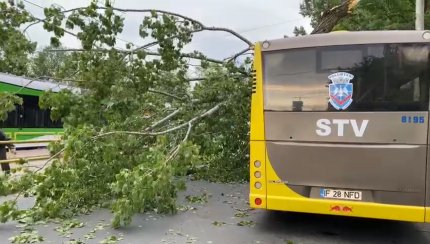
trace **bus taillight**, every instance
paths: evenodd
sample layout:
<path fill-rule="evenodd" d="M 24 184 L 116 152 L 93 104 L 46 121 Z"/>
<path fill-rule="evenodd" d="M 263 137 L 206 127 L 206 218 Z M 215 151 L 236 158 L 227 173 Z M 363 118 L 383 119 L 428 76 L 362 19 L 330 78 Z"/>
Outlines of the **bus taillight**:
<path fill-rule="evenodd" d="M 255 201 L 256 206 L 257 205 L 261 205 L 262 203 L 262 199 L 260 198 L 256 198 Z"/>

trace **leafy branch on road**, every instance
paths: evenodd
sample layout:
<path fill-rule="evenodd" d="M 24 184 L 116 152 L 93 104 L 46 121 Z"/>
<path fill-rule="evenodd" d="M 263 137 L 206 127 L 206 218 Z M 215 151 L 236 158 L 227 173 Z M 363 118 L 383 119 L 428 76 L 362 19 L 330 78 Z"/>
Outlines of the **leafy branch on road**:
<path fill-rule="evenodd" d="M 23 67 L 20 73 L 35 77 L 55 78 L 59 84 L 66 84 L 73 88 L 44 94 L 40 99 L 40 107 L 50 109 L 52 119 L 62 121 L 64 125 L 63 141 L 52 146 L 54 155 L 45 165 L 16 179 L 6 179 L 0 183 L 0 191 L 9 191 L 11 187 L 18 193 L 15 199 L 0 204 L 0 222 L 26 218 L 30 224 L 41 220 L 59 218 L 67 219 L 81 213 L 87 213 L 98 207 L 109 207 L 113 213 L 112 226 L 117 227 L 129 224 L 134 214 L 152 211 L 167 213 L 176 213 L 176 193 L 184 187 L 183 176 L 193 173 L 196 178 L 228 181 L 247 178 L 247 142 L 250 89 L 250 59 L 237 59 L 252 49 L 252 42 L 228 28 L 210 27 L 195 19 L 175 13 L 159 10 L 137 10 L 116 8 L 107 0 L 103 6 L 93 0 L 88 6 L 67 10 L 54 6 L 44 9 L 45 18 L 36 18 L 21 4 L 13 6 L 6 2 L 0 3 L 0 30 L 4 33 L 20 33 L 22 38 L 17 41 L 28 44 L 27 54 L 34 52 L 31 42 L 26 39 L 25 32 L 37 23 L 43 24 L 43 28 L 52 35 L 51 46 L 35 56 L 29 67 Z M 192 41 L 193 35 L 202 31 L 223 31 L 231 34 L 247 45 L 246 49 L 223 60 L 212 59 L 199 52 L 183 52 L 184 47 Z M 123 12 L 137 12 L 142 14 L 142 21 L 137 31 L 140 37 L 139 44 L 127 43 L 124 48 L 117 45 L 118 36 L 124 31 Z M 80 42 L 82 48 L 72 49 L 61 45 L 61 38 L 67 34 L 76 37 Z M 32 208 L 25 210 L 17 209 L 17 200 L 23 196 L 33 196 L 36 202 Z M 5 116 L 20 101 L 0 97 L 0 101 L 8 101 L 10 109 L 4 111 Z M 28 57 L 21 52 L 16 52 L 14 57 Z M 59 231 L 68 232 L 62 226 Z"/>

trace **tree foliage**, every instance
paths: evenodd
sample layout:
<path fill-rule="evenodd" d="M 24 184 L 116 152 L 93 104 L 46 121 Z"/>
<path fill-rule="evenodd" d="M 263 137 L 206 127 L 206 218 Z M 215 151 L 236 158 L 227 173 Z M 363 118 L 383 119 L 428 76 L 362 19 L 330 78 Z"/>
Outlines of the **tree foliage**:
<path fill-rule="evenodd" d="M 245 178 L 247 166 L 248 121 L 250 90 L 249 61 L 239 65 L 230 60 L 224 61 L 209 59 L 199 52 L 185 53 L 182 48 L 192 41 L 193 33 L 205 30 L 220 30 L 229 32 L 241 38 L 238 34 L 224 28 L 208 27 L 188 17 L 164 11 L 142 10 L 144 17 L 138 31 L 143 45 L 128 44 L 125 50 L 116 48 L 117 37 L 124 29 L 124 20 L 119 13 L 127 10 L 114 8 L 108 0 L 103 7 L 93 1 L 89 6 L 65 11 L 54 6 L 45 9 L 45 19 L 36 20 L 23 8 L 18 9 L 7 5 L 6 11 L 14 12 L 14 16 L 0 16 L 0 21 L 6 21 L 16 15 L 30 16 L 27 23 L 41 22 L 46 30 L 53 34 L 50 48 L 35 56 L 31 70 L 34 76 L 50 76 L 68 82 L 74 89 L 56 93 L 48 92 L 40 100 L 41 107 L 51 109 L 51 118 L 63 120 L 65 132 L 62 143 L 53 146 L 54 153 L 63 155 L 42 172 L 28 174 L 15 184 L 15 188 L 35 197 L 35 205 L 29 211 L 16 210 L 16 202 L 10 201 L 0 205 L 0 220 L 17 219 L 30 216 L 34 221 L 46 218 L 69 217 L 78 213 L 86 212 L 97 206 L 110 207 L 114 214 L 113 225 L 117 227 L 130 223 L 133 214 L 153 210 L 166 213 L 176 212 L 175 198 L 177 191 L 183 187 L 183 176 L 194 171 L 198 177 L 214 180 L 232 181 Z M 75 36 L 81 41 L 82 49 L 69 50 L 61 47 L 60 38 L 66 34 Z M 200 75 L 198 84 L 193 83 L 188 71 L 197 64 Z"/>
<path fill-rule="evenodd" d="M 10 8 L 6 2 L 0 2 L 0 72 L 12 73 L 18 75 L 26 74 L 27 68 L 27 63 L 29 59 L 29 55 L 35 50 L 36 44 L 28 40 L 19 28 L 23 24 L 34 19 L 26 12 L 22 12 L 23 6 L 21 5 L 17 8 Z"/>
<path fill-rule="evenodd" d="M 415 0 L 362 0 L 356 1 L 356 5 L 353 10 L 348 12 L 348 14 L 338 20 L 332 30 L 346 30 L 351 31 L 374 30 L 411 30 L 415 28 Z M 300 6 L 300 13 L 302 16 L 310 18 L 312 27 L 317 28 L 327 15 L 328 12 L 346 1 L 344 0 L 304 0 Z M 429 1 L 426 1 L 425 8 L 425 25 L 426 27 L 430 26 L 430 16 L 429 9 L 430 5 Z M 296 27 L 295 32 L 297 32 L 298 27 Z"/>
<path fill-rule="evenodd" d="M 7 92 L 0 92 L 0 120 L 3 121 L 7 119 L 8 113 L 9 112 L 15 110 L 17 104 L 21 105 L 23 101 L 22 102 L 22 98 L 19 97 Z"/>
<path fill-rule="evenodd" d="M 415 0 L 381 0 L 377 1 L 365 0 L 361 0 L 356 10 L 347 18 L 340 22 L 336 29 L 341 29 L 354 31 L 367 30 L 394 30 L 398 29 L 403 30 L 411 30 L 415 28 Z M 427 12 L 425 16 L 426 24 L 430 20 Z"/>
<path fill-rule="evenodd" d="M 332 31 L 339 22 L 340 21 L 350 15 L 357 6 L 360 0 L 304 0 L 300 5 L 300 14 L 305 17 L 309 17 L 311 20 L 311 26 L 314 28 L 311 34 L 326 33 Z M 300 28 L 296 27 L 295 30 L 296 34 Z M 303 33 L 297 33 L 302 35 Z"/>
<path fill-rule="evenodd" d="M 310 24 L 315 29 L 322 20 L 322 17 L 325 11 L 332 9 L 334 7 L 339 5 L 344 0 L 303 0 L 301 4 L 300 5 L 300 10 L 299 12 L 302 16 L 310 18 L 311 22 Z"/>
<path fill-rule="evenodd" d="M 298 27 L 295 27 L 293 31 L 294 36 L 302 36 L 307 35 L 307 33 L 304 27 L 302 26 Z"/>
<path fill-rule="evenodd" d="M 45 19 L 36 19 L 23 6 L 11 7 L 8 3 L 0 2 L 0 71 L 56 79 L 60 82 L 66 82 L 76 89 L 45 93 L 39 104 L 44 108 L 50 108 L 52 119 L 61 119 L 64 124 L 65 134 L 62 142 L 51 145 L 52 153 L 61 156 L 42 171 L 34 172 L 23 169 L 24 175 L 18 179 L 0 177 L 0 196 L 18 192 L 18 196 L 32 196 L 36 198 L 35 205 L 29 210 L 17 210 L 16 199 L 0 204 L 0 221 L 29 219 L 35 221 L 48 218 L 67 217 L 80 213 L 86 213 L 96 207 L 109 207 L 113 212 L 113 225 L 117 227 L 129 224 L 134 214 L 149 211 L 172 213 L 176 211 L 175 198 L 178 190 L 182 189 L 184 176 L 191 173 L 197 178 L 229 182 L 246 179 L 248 172 L 248 140 L 250 83 L 249 59 L 242 63 L 235 63 L 234 58 L 248 51 L 249 47 L 233 56 L 232 60 L 216 60 L 208 58 L 199 52 L 185 53 L 183 48 L 191 42 L 194 33 L 206 30 L 227 31 L 250 45 L 249 41 L 229 29 L 204 26 L 201 22 L 185 16 L 165 11 L 144 9 L 132 11 L 145 15 L 137 31 L 141 39 L 141 45 L 129 43 L 124 50 L 117 48 L 117 40 L 124 28 L 124 20 L 121 14 L 130 10 L 116 8 L 108 1 L 102 6 L 93 0 L 89 6 L 65 11 L 55 6 L 44 9 Z M 382 29 L 412 29 L 414 1 L 386 0 L 375 1 L 361 0 L 356 9 L 350 12 L 353 1 L 339 0 L 305 0 L 299 9 L 302 15 L 311 18 L 313 27 L 355 30 Z M 20 28 L 39 23 L 52 35 L 50 47 L 28 59 L 35 48 L 35 44 L 27 40 Z M 12 94 L 0 94 L 0 119 L 5 119 L 6 114 L 20 101 Z M 61 38 L 65 35 L 72 35 L 80 40 L 82 49 L 69 49 L 61 46 Z M 201 77 L 190 77 L 188 72 L 193 68 Z M 303 28 L 295 28 L 295 35 L 306 34 Z M 335 12 L 336 8 L 346 3 L 348 8 L 340 8 L 341 12 Z M 326 27 L 320 24 L 328 20 Z"/>
<path fill-rule="evenodd" d="M 236 67 L 230 65 L 226 67 L 217 66 L 204 71 L 205 80 L 197 85 L 195 89 L 194 95 L 197 99 L 214 104 L 225 101 L 224 106 L 219 109 L 220 116 L 208 118 L 198 125 L 193 134 L 192 139 L 200 148 L 205 163 L 198 174 L 200 178 L 226 182 L 239 181 L 244 181 L 249 177 L 248 164 L 244 163 L 248 161 L 249 144 L 247 140 L 249 136 L 250 87 L 247 79 L 243 79 L 243 75 L 234 71 Z M 246 65 L 241 72 L 250 73 Z"/>
<path fill-rule="evenodd" d="M 22 24 L 34 20 L 29 13 L 20 13 L 24 6 L 20 5 L 16 8 L 10 8 L 6 2 L 0 2 L 0 72 L 9 73 L 20 75 L 27 73 L 27 64 L 29 59 L 29 55 L 35 50 L 36 44 L 29 41 L 19 29 Z M 2 92 L 0 95 L 0 120 L 3 121 L 7 119 L 8 112 L 15 110 L 15 104 L 22 104 L 22 99 L 13 94 Z"/>
<path fill-rule="evenodd" d="M 69 79 L 73 78 L 77 67 L 76 63 L 72 63 L 72 55 L 67 52 L 55 51 L 51 51 L 61 49 L 64 47 L 57 47 L 49 46 L 46 47 L 31 58 L 27 67 L 28 71 L 27 72 L 29 76 L 41 79 L 52 78 L 51 80 L 55 82 L 55 79 Z"/>

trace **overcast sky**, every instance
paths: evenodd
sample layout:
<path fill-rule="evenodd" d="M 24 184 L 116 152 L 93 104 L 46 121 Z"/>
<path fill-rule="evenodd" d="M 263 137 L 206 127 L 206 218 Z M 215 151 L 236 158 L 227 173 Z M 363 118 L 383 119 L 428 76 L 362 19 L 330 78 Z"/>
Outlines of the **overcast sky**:
<path fill-rule="evenodd" d="M 115 0 L 115 7 L 145 9 L 151 8 L 171 11 L 185 15 L 196 19 L 208 26 L 226 27 L 235 30 L 253 42 L 262 40 L 280 38 L 286 35 L 292 35 L 293 27 L 303 25 L 309 31 L 309 20 L 302 17 L 299 13 L 299 5 L 302 0 L 188 0 Z M 229 34 L 221 32 L 205 32 L 196 34 L 191 47 L 204 53 L 213 58 L 225 58 L 247 46 Z M 43 17 L 43 9 L 29 3 L 33 3 L 42 7 L 46 7 L 52 4 L 57 4 L 67 9 L 89 5 L 90 0 L 23 0 L 26 6 L 35 16 Z M 138 13 L 125 14 L 125 29 L 119 38 L 137 45 L 145 44 L 138 34 L 138 27 L 143 19 L 143 15 Z M 50 36 L 39 25 L 30 28 L 27 33 L 30 39 L 39 43 L 39 48 L 48 45 Z M 62 40 L 63 45 L 69 47 L 80 47 L 79 42 L 75 37 L 66 35 Z M 125 41 L 119 41 L 118 46 L 125 46 Z"/>

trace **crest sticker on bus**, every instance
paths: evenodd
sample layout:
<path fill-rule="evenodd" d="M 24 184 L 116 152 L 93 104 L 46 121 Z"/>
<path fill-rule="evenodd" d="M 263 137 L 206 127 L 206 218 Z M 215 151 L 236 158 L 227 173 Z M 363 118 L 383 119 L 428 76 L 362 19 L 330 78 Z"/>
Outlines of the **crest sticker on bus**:
<path fill-rule="evenodd" d="M 330 98 L 329 102 L 335 109 L 340 110 L 344 110 L 348 108 L 352 102 L 353 88 L 353 84 L 349 82 L 354 78 L 354 75 L 344 72 L 338 72 L 328 76 L 332 83 L 333 84 L 329 84 L 329 94 Z"/>

